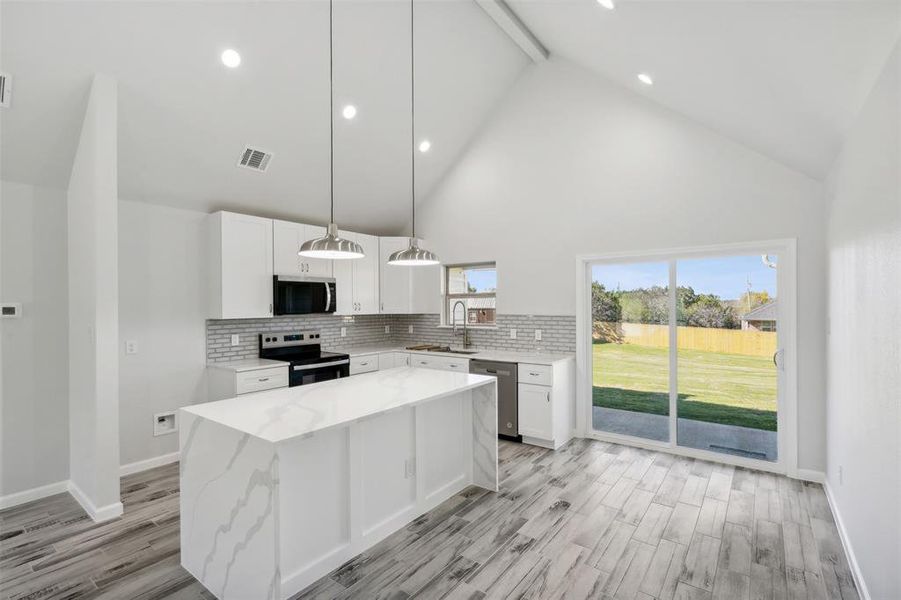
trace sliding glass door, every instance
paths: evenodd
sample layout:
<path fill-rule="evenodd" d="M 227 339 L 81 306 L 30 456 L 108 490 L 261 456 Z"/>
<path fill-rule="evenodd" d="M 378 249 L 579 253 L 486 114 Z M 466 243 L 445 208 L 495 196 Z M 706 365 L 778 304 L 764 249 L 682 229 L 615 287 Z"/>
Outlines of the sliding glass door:
<path fill-rule="evenodd" d="M 624 436 L 679 447 L 772 462 L 778 461 L 778 406 L 781 365 L 779 348 L 780 314 L 777 290 L 779 255 L 763 247 L 760 253 L 660 257 L 652 261 L 600 261 L 590 264 L 591 310 L 591 430 L 604 437 Z"/>

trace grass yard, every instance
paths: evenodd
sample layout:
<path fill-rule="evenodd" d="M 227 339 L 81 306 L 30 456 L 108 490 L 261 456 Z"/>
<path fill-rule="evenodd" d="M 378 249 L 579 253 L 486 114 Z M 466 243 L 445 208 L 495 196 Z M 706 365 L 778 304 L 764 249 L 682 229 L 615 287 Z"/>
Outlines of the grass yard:
<path fill-rule="evenodd" d="M 678 357 L 678 413 L 681 418 L 774 431 L 777 427 L 776 406 L 777 374 L 773 362 L 769 358 L 687 350 L 680 350 Z M 597 343 L 593 347 L 593 402 L 596 406 L 664 415 L 668 415 L 668 349 L 627 344 Z"/>

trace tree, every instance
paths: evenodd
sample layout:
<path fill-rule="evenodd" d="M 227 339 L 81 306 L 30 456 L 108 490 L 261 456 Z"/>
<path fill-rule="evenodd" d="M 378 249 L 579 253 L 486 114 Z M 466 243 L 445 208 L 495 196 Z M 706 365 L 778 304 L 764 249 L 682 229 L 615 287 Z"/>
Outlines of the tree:
<path fill-rule="evenodd" d="M 765 290 L 758 292 L 750 291 L 742 294 L 737 303 L 738 310 L 743 314 L 747 313 L 754 309 L 769 303 L 772 300 L 767 291 Z"/>
<path fill-rule="evenodd" d="M 592 317 L 594 322 L 620 322 L 622 315 L 622 310 L 619 297 L 621 293 L 615 292 L 607 291 L 603 285 L 597 282 L 592 282 Z"/>
<path fill-rule="evenodd" d="M 723 328 L 735 329 L 740 325 L 733 307 L 726 304 L 716 295 L 708 294 L 697 295 L 697 300 L 685 309 L 685 324 L 694 327 Z"/>

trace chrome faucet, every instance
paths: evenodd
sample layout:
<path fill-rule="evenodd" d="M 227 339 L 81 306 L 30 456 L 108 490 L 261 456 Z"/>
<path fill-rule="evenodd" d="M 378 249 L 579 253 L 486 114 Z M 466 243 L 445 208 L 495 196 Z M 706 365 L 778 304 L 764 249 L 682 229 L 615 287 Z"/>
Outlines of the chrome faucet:
<path fill-rule="evenodd" d="M 457 300 L 452 307 L 452 318 L 453 334 L 456 338 L 457 332 L 456 307 L 458 305 L 462 305 L 464 318 L 463 321 L 463 349 L 468 348 L 470 345 L 469 333 L 467 323 L 468 322 L 466 304 L 461 300 Z"/>

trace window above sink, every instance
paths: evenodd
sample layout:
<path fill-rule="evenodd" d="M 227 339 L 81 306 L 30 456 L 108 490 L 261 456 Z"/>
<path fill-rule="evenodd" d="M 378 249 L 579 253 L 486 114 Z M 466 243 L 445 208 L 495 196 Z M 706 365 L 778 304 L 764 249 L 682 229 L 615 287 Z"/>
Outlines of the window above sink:
<path fill-rule="evenodd" d="M 459 326 L 465 322 L 468 327 L 496 327 L 496 297 L 497 281 L 496 264 L 491 262 L 451 265 L 444 266 L 444 296 L 442 320 L 444 325 L 451 325 L 456 321 Z"/>

